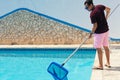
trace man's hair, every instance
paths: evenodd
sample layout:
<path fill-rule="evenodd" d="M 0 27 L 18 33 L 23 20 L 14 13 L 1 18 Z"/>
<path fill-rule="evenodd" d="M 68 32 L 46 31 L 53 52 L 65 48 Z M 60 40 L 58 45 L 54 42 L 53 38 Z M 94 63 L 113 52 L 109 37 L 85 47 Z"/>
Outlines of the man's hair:
<path fill-rule="evenodd" d="M 93 1 L 91 0 L 87 0 L 84 2 L 84 6 L 86 4 L 91 5 L 92 4 L 93 6 Z"/>

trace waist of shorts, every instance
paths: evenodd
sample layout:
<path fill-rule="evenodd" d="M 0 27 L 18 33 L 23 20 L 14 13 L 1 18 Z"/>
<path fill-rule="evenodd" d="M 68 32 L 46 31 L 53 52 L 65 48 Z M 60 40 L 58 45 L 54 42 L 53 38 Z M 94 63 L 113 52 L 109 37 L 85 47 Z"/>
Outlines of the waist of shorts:
<path fill-rule="evenodd" d="M 109 28 L 108 30 L 101 32 L 95 32 L 95 34 L 100 34 L 105 33 L 109 31 Z"/>

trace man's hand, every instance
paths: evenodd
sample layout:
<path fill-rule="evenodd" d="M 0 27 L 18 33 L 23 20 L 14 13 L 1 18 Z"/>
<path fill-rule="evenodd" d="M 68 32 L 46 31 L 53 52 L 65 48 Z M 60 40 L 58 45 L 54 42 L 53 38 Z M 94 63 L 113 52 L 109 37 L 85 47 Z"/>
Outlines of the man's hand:
<path fill-rule="evenodd" d="M 92 38 L 92 34 L 94 33 L 90 33 L 89 36 L 89 38 Z"/>

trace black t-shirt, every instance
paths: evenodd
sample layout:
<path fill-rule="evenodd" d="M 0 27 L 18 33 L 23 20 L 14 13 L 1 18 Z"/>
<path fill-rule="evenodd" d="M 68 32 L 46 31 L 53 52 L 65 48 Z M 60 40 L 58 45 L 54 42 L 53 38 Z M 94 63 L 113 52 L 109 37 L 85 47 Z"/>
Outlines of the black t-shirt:
<path fill-rule="evenodd" d="M 98 24 L 96 31 L 94 32 L 98 34 L 106 32 L 109 30 L 107 21 L 106 20 L 104 12 L 105 8 L 105 6 L 101 5 L 96 5 L 95 7 L 90 14 L 91 22 L 93 24 L 97 22 L 97 26 Z"/>

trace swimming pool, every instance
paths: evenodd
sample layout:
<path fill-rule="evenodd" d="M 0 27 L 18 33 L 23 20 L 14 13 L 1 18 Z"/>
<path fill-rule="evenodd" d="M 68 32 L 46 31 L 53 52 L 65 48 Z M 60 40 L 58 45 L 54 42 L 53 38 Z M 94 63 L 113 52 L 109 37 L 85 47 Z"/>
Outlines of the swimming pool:
<path fill-rule="evenodd" d="M 1 48 L 0 51 L 0 80 L 54 80 L 51 75 L 47 72 L 47 68 L 52 61 L 53 63 L 53 61 L 61 64 L 74 50 L 72 47 L 71 49 L 65 48 L 56 48 L 54 49 L 50 48 L 45 49 L 37 48 Z M 68 75 L 68 80 L 90 80 L 91 72 L 92 72 L 92 68 L 94 61 L 96 50 L 94 49 L 80 49 L 64 66 L 69 72 Z"/>

